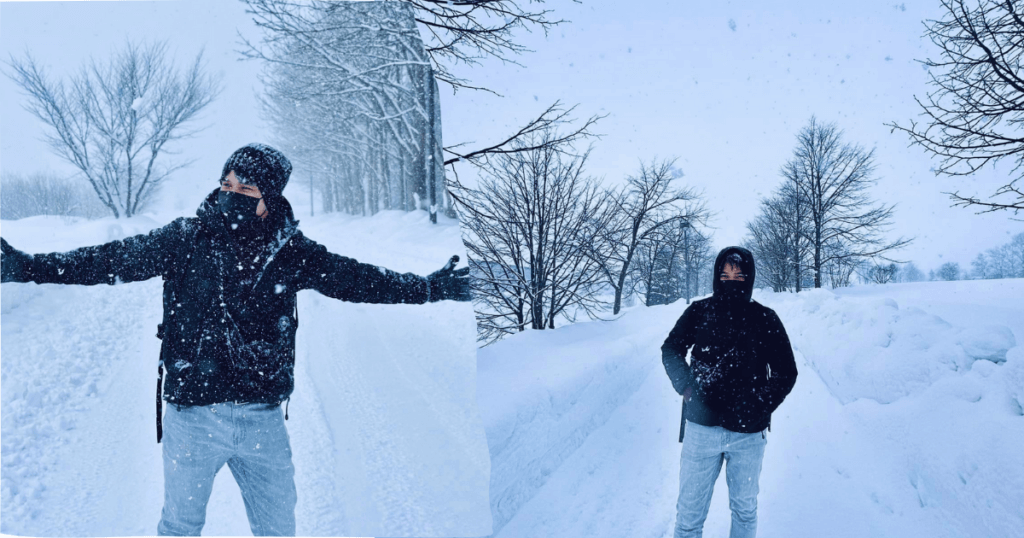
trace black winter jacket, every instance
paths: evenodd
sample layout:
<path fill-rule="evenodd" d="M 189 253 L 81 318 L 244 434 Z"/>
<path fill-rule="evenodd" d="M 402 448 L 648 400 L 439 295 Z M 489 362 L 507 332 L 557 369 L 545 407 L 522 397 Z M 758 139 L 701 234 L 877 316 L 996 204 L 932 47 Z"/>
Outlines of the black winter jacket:
<path fill-rule="evenodd" d="M 781 321 L 774 311 L 750 299 L 754 276 L 753 256 L 745 249 L 730 247 L 721 252 L 715 264 L 714 296 L 692 303 L 677 322 L 662 346 L 663 363 L 675 390 L 681 395 L 691 387 L 692 399 L 684 405 L 684 419 L 707 426 L 721 426 L 734 432 L 755 433 L 769 427 L 771 415 L 795 385 L 797 369 L 788 337 Z M 731 253 L 747 276 L 741 300 L 732 302 L 725 297 L 718 276 Z M 690 351 L 690 363 L 684 359 Z"/>
<path fill-rule="evenodd" d="M 195 218 L 181 218 L 149 233 L 65 253 L 34 255 L 28 267 L 26 280 L 41 283 L 80 284 L 89 285 L 139 281 L 161 276 L 164 280 L 161 354 L 167 374 L 164 385 L 164 399 L 174 404 L 190 406 L 232 401 L 251 403 L 278 403 L 289 397 L 293 389 L 296 327 L 296 292 L 310 288 L 330 297 L 351 302 L 420 304 L 428 301 L 428 284 L 424 276 L 401 274 L 328 252 L 326 248 L 302 235 L 286 201 L 271 214 L 278 219 L 261 224 L 262 232 L 246 238 L 233 235 L 217 207 L 217 190 L 202 203 Z"/>

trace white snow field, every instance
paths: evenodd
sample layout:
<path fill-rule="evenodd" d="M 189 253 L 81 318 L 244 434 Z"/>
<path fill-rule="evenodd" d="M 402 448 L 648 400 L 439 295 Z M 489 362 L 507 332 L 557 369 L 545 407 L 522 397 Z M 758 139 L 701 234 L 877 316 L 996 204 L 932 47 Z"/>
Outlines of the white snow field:
<path fill-rule="evenodd" d="M 854 287 L 837 292 L 816 289 L 796 295 L 755 292 L 755 299 L 775 309 L 786 326 L 795 350 L 800 375 L 793 391 L 773 417 L 760 485 L 758 537 L 1024 537 L 1024 347 L 1024 279 L 995 281 L 937 282 Z M 605 537 L 671 537 L 678 491 L 680 399 L 673 391 L 661 363 L 659 347 L 686 305 L 679 302 L 668 306 L 632 308 L 616 321 L 583 323 L 550 331 L 527 332 L 480 350 L 478 390 L 492 456 L 491 493 L 496 537 Z M 728 537 L 730 520 L 724 470 L 716 486 L 704 537 Z"/>
<path fill-rule="evenodd" d="M 298 495 L 297 528 L 298 535 L 479 536 L 492 532 L 488 496 L 489 459 L 483 425 L 477 409 L 475 331 L 471 304 L 447 301 L 428 305 L 364 305 L 338 302 L 311 291 L 300 292 L 296 384 L 287 421 L 294 457 Z M 7 283 L 0 287 L 2 352 L 2 525 L 2 533 L 39 536 L 154 535 L 160 515 L 163 485 L 161 448 L 155 441 L 155 384 L 159 343 L 154 334 L 161 317 L 161 279 L 146 282 L 94 287 Z M 408 213 L 389 211 L 365 219 L 335 215 L 301 218 L 300 230 L 332 251 L 395 270 L 427 274 L 442 267 L 453 254 L 465 255 L 457 222 L 442 217 L 438 226 L 430 226 L 425 212 Z M 61 251 L 146 232 L 162 223 L 146 217 L 89 221 L 36 217 L 2 223 L 2 236 L 15 247 L 31 253 Z M 204 531 L 206 535 L 250 535 L 243 504 L 231 473 L 224 467 L 217 476 Z"/>

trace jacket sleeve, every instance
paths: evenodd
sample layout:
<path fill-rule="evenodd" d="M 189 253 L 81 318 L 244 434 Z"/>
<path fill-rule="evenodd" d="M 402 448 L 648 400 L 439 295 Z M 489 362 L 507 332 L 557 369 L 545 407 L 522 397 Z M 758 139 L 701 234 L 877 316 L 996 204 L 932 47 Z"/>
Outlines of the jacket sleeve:
<path fill-rule="evenodd" d="M 299 289 L 313 289 L 329 297 L 350 302 L 389 304 L 422 304 L 429 301 L 428 283 L 425 277 L 410 273 L 401 274 L 372 264 L 361 263 L 354 259 L 331 253 L 323 246 L 307 238 L 302 238 Z"/>
<path fill-rule="evenodd" d="M 690 367 L 685 360 L 688 351 L 694 342 L 694 334 L 693 330 L 696 314 L 696 302 L 687 308 L 679 319 L 661 347 L 663 363 L 667 374 L 676 392 L 681 395 L 685 392 L 686 388 L 694 385 L 693 375 Z"/>
<path fill-rule="evenodd" d="M 172 263 L 180 242 L 184 240 L 184 217 L 146 234 L 142 234 L 96 246 L 85 247 L 62 253 L 35 254 L 28 263 L 27 280 L 42 283 L 91 285 L 125 283 L 145 280 L 163 275 Z"/>
<path fill-rule="evenodd" d="M 770 375 L 764 400 L 770 413 L 775 411 L 794 387 L 798 373 L 792 348 L 783 324 L 775 312 L 769 314 L 766 330 L 767 359 L 770 369 Z"/>

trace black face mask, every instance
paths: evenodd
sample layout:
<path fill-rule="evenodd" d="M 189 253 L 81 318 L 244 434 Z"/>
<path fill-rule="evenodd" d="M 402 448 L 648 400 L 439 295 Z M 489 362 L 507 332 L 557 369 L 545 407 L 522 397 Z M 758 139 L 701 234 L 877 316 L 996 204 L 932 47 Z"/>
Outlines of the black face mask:
<path fill-rule="evenodd" d="M 742 281 L 728 280 L 719 281 L 719 293 L 716 295 L 721 298 L 721 299 L 730 303 L 740 303 L 746 300 L 746 295 L 745 291 L 746 287 L 746 283 Z"/>
<path fill-rule="evenodd" d="M 248 196 L 224 190 L 218 192 L 218 209 L 224 214 L 231 229 L 236 230 L 240 228 L 250 226 L 255 223 L 261 221 L 256 212 L 261 199 Z"/>

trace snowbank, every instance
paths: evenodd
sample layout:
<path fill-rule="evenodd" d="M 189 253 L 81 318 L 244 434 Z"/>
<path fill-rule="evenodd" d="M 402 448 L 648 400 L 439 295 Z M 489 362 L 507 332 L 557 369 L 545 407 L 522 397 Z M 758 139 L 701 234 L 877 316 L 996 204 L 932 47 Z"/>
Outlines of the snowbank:
<path fill-rule="evenodd" d="M 850 444 L 863 447 L 861 454 L 838 449 L 835 454 L 814 454 L 820 465 L 844 475 L 849 498 L 871 499 L 859 510 L 877 519 L 875 529 L 892 536 L 919 535 L 960 536 L 1012 536 L 1024 526 L 1024 462 L 1024 412 L 1020 400 L 1024 381 L 1024 349 L 1016 345 L 1024 335 L 1024 281 L 933 283 L 855 288 L 837 293 L 819 290 L 800 295 L 766 294 L 759 297 L 787 321 L 794 344 L 838 404 L 827 417 L 833 434 L 840 428 L 858 438 Z M 954 304 L 959 300 L 971 316 L 948 312 L 960 325 L 953 325 L 912 305 L 901 309 L 893 296 L 908 304 L 928 305 L 936 301 Z M 804 434 L 814 439 L 815 431 L 804 429 Z M 836 446 L 835 438 L 821 446 Z M 804 410 L 790 409 L 795 416 Z"/>
<path fill-rule="evenodd" d="M 819 289 L 797 294 L 764 294 L 760 299 L 778 312 L 783 319 L 801 320 L 790 328 L 790 337 L 796 347 L 802 351 L 835 397 L 845 404 L 860 398 L 867 398 L 886 404 L 930 387 L 940 379 L 971 368 L 975 361 L 1006 362 L 1007 351 L 1016 345 L 1014 334 L 1008 327 L 1001 325 L 955 327 L 940 318 L 913 307 L 901 309 L 892 298 L 841 298 L 830 291 Z"/>

